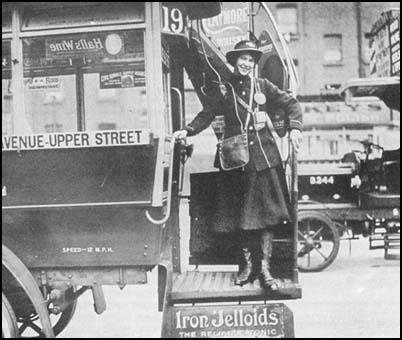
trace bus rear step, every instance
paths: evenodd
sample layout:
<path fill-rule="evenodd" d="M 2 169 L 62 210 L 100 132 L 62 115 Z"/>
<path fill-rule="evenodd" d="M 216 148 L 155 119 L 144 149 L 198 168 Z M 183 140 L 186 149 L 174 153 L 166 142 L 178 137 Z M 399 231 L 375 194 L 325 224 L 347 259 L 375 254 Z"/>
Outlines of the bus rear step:
<path fill-rule="evenodd" d="M 234 285 L 234 280 L 237 272 L 211 271 L 188 271 L 178 275 L 174 282 L 170 298 L 172 304 L 189 303 L 221 302 L 238 301 L 238 302 L 245 301 L 277 300 L 292 299 L 301 298 L 301 289 L 299 285 L 294 283 L 289 280 L 283 280 L 283 286 L 277 291 L 268 291 L 262 288 L 258 280 L 248 284 L 241 286 Z"/>

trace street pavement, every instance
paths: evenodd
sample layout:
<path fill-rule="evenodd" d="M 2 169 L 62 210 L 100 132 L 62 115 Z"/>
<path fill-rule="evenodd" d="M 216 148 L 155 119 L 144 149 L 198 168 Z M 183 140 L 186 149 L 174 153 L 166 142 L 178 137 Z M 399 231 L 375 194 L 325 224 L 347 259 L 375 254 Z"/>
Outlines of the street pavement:
<path fill-rule="evenodd" d="M 339 253 L 333 264 L 320 273 L 300 273 L 299 278 L 303 292 L 303 299 L 284 302 L 294 312 L 295 334 L 297 338 L 400 338 L 400 260 L 384 260 L 383 250 L 369 250 L 367 237 L 352 241 L 350 255 L 348 241 L 342 240 Z M 162 313 L 157 312 L 157 271 L 155 270 L 148 275 L 148 284 L 132 286 L 128 286 L 123 290 L 113 286 L 103 288 L 107 303 L 107 310 L 101 315 L 96 315 L 93 309 L 92 293 L 86 292 L 78 301 L 77 310 L 71 322 L 59 337 L 64 338 L 76 337 L 89 338 L 125 337 L 130 338 L 159 338 L 161 333 Z M 187 247 L 188 243 L 188 230 L 184 230 L 181 237 L 183 259 L 182 270 L 192 269 L 185 261 L 188 257 Z M 184 225 L 188 225 L 185 214 L 182 216 Z M 184 211 L 188 211 L 185 203 L 183 203 Z"/>

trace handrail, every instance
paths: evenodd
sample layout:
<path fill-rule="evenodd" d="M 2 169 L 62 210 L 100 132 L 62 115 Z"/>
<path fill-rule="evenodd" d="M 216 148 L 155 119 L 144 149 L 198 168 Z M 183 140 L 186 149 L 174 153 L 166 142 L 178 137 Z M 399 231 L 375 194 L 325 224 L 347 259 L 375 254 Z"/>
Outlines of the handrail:
<path fill-rule="evenodd" d="M 172 185 L 173 181 L 173 167 L 174 155 L 175 143 L 175 139 L 172 135 L 170 142 L 170 154 L 169 171 L 168 182 L 167 201 L 166 210 L 167 208 L 166 214 L 162 219 L 158 220 L 154 219 L 150 214 L 148 210 L 145 211 L 146 218 L 152 223 L 156 225 L 161 225 L 166 223 L 170 216 L 171 204 Z"/>
<path fill-rule="evenodd" d="M 298 276 L 296 268 L 297 268 L 298 254 L 297 248 L 298 244 L 298 191 L 298 174 L 297 151 L 293 144 L 290 140 L 290 135 L 288 138 L 288 142 L 290 145 L 290 165 L 291 169 L 290 188 L 290 194 L 292 227 L 294 235 L 293 240 L 294 257 L 293 258 L 294 269 L 293 274 L 293 280 L 298 282 Z"/>
<path fill-rule="evenodd" d="M 179 100 L 179 108 L 180 112 L 179 112 L 181 120 L 180 121 L 180 129 L 184 128 L 185 123 L 185 119 L 183 107 L 183 97 L 181 92 L 178 88 L 174 87 L 171 87 L 171 91 L 175 92 L 178 96 Z"/>
<path fill-rule="evenodd" d="M 184 129 L 185 125 L 185 113 L 183 109 L 183 96 L 181 92 L 178 88 L 174 87 L 170 87 L 172 88 L 170 89 L 178 95 L 179 105 L 179 112 L 181 120 L 180 121 L 180 130 Z M 184 183 L 184 165 L 181 165 L 180 175 L 178 188 L 179 194 L 180 196 L 181 194 L 183 189 Z"/>

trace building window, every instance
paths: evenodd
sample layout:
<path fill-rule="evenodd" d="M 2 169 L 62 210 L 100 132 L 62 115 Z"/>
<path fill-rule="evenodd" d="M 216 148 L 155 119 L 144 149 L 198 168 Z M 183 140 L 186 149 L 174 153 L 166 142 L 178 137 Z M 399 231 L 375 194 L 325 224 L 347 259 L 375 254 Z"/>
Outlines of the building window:
<path fill-rule="evenodd" d="M 325 35 L 324 36 L 324 64 L 327 65 L 336 65 L 341 63 L 342 61 L 342 35 L 340 34 L 327 34 Z"/>
<path fill-rule="evenodd" d="M 297 4 L 282 4 L 277 6 L 276 17 L 277 15 L 277 21 L 279 28 L 280 32 L 289 40 L 294 37 L 298 34 L 298 27 L 297 8 Z"/>
<path fill-rule="evenodd" d="M 330 140 L 329 143 L 329 152 L 331 156 L 337 156 L 339 155 L 338 148 L 338 141 L 334 140 Z"/>

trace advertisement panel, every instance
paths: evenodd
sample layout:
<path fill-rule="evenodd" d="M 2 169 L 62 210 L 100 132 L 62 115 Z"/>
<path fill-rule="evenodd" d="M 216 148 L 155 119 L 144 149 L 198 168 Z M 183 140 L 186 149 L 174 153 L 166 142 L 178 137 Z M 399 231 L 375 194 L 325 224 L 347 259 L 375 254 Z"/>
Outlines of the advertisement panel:
<path fill-rule="evenodd" d="M 254 338 L 283 338 L 294 337 L 293 322 L 293 314 L 285 304 L 277 303 L 278 304 L 244 305 L 232 305 L 222 306 L 218 305 L 190 307 L 170 307 L 165 311 L 162 337 L 173 338 Z"/>
<path fill-rule="evenodd" d="M 219 15 L 211 18 L 203 19 L 203 26 L 206 33 L 221 50 L 225 54 L 239 41 L 248 39 L 248 14 L 249 10 L 248 8 L 249 4 L 244 2 L 222 2 L 222 10 Z"/>

